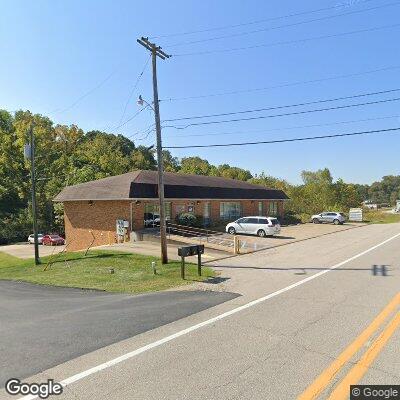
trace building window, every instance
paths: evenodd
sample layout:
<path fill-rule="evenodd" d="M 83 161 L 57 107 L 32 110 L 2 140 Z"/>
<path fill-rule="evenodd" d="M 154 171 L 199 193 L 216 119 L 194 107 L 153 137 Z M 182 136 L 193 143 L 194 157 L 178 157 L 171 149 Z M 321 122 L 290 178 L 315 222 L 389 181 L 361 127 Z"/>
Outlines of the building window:
<path fill-rule="evenodd" d="M 172 210 L 172 206 L 171 202 L 166 202 L 164 203 L 165 205 L 165 217 L 166 221 L 170 221 L 171 219 Z"/>
<path fill-rule="evenodd" d="M 263 203 L 264 202 L 260 201 L 258 203 L 258 214 L 259 216 L 263 216 Z"/>
<path fill-rule="evenodd" d="M 241 204 L 238 202 L 221 202 L 220 205 L 220 218 L 224 220 L 227 220 L 239 218 L 241 215 Z"/>
<path fill-rule="evenodd" d="M 204 205 L 203 219 L 205 224 L 208 225 L 211 221 L 211 203 L 209 202 L 205 202 Z"/>
<path fill-rule="evenodd" d="M 269 205 L 269 212 L 270 216 L 277 216 L 278 214 L 278 202 L 270 202 Z"/>
<path fill-rule="evenodd" d="M 159 205 L 155 203 L 146 203 L 144 209 L 144 226 L 147 227 L 155 227 L 159 226 L 160 222 L 160 220 Z M 170 221 L 171 217 L 171 202 L 165 202 L 165 219 L 166 221 Z"/>

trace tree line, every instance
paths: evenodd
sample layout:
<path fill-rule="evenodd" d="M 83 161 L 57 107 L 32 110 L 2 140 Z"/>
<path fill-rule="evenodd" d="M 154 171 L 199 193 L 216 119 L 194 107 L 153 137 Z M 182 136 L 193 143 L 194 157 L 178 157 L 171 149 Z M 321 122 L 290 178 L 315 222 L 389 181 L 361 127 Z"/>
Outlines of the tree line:
<path fill-rule="evenodd" d="M 155 170 L 157 166 L 154 149 L 137 144 L 122 135 L 109 133 L 97 130 L 85 132 L 76 125 L 64 125 L 54 124 L 48 117 L 26 111 L 9 112 L 0 109 L 0 242 L 4 242 L 24 239 L 31 232 L 32 218 L 30 207 L 31 200 L 30 169 L 29 162 L 24 159 L 23 148 L 29 141 L 29 128 L 33 124 L 34 128 L 36 155 L 38 219 L 40 230 L 44 232 L 59 232 L 63 230 L 62 215 L 62 205 L 53 203 L 52 198 L 66 186 L 72 185 L 140 169 L 145 170 Z M 290 198 L 286 208 L 288 218 L 306 220 L 312 213 L 326 209 L 334 209 L 340 211 L 347 211 L 349 207 L 357 206 L 364 200 L 369 199 L 379 202 L 394 203 L 400 196 L 400 176 L 389 176 L 371 185 L 346 184 L 342 179 L 334 181 L 329 170 L 307 171 L 302 172 L 302 184 L 294 185 L 266 174 L 254 175 L 248 170 L 226 164 L 214 165 L 199 157 L 185 157 L 179 160 L 168 151 L 164 151 L 164 171 L 217 176 L 246 181 L 270 187 L 284 190 Z"/>

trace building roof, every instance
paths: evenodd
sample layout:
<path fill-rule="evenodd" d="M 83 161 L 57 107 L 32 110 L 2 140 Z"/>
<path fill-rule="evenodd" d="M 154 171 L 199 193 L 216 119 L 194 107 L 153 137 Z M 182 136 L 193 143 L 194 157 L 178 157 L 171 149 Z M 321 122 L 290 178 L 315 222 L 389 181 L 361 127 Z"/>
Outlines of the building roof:
<path fill-rule="evenodd" d="M 284 200 L 288 198 L 284 192 L 280 190 L 270 189 L 243 181 L 218 177 L 164 172 L 165 198 L 198 199 L 265 199 Z M 86 200 L 122 200 L 152 198 L 157 198 L 157 190 L 158 184 L 157 171 L 139 170 L 116 176 L 109 177 L 76 185 L 66 187 L 55 197 L 54 201 L 60 202 Z"/>

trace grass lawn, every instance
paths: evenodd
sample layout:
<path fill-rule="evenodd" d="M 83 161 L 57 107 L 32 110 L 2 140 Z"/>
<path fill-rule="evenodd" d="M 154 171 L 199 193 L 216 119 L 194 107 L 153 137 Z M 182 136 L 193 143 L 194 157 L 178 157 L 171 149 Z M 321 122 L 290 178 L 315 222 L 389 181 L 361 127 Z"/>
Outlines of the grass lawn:
<path fill-rule="evenodd" d="M 197 265 L 186 263 L 185 281 L 180 278 L 180 262 L 171 262 L 166 265 L 161 265 L 160 260 L 155 257 L 112 251 L 92 251 L 85 257 L 83 252 L 66 253 L 60 256 L 55 263 L 51 265 L 44 271 L 46 264 L 51 257 L 42 257 L 42 265 L 35 266 L 32 259 L 22 259 L 0 252 L 0 279 L 23 281 L 49 285 L 96 289 L 112 292 L 140 293 L 152 291 L 158 291 L 203 280 L 215 275 L 212 269 L 202 266 L 202 277 L 197 276 Z M 151 266 L 152 260 L 157 262 L 157 275 L 154 275 Z M 110 274 L 110 268 L 114 268 L 114 273 Z"/>
<path fill-rule="evenodd" d="M 376 211 L 370 210 L 372 211 L 364 211 L 364 215 L 363 217 L 365 222 L 372 223 L 381 223 L 379 224 L 388 223 L 393 223 L 400 222 L 400 214 L 387 213 L 387 212 L 380 211 Z"/>

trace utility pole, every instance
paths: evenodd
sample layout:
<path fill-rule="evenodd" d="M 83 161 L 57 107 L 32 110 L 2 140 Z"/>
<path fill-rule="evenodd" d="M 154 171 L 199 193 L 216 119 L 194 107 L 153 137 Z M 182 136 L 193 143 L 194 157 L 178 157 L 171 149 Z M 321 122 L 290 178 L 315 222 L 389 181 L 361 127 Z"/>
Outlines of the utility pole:
<path fill-rule="evenodd" d="M 39 253 L 38 238 L 37 217 L 36 194 L 36 189 L 35 166 L 35 143 L 34 138 L 33 127 L 31 124 L 30 129 L 30 147 L 29 156 L 31 164 L 31 180 L 32 202 L 33 229 L 34 235 L 34 241 L 35 265 L 40 265 Z"/>
<path fill-rule="evenodd" d="M 160 229 L 161 255 L 162 263 L 167 265 L 168 261 L 167 246 L 166 226 L 165 213 L 164 192 L 163 169 L 162 143 L 161 134 L 161 129 L 158 94 L 157 77 L 157 56 L 164 60 L 170 56 L 163 52 L 160 47 L 153 43 L 149 42 L 148 38 L 141 37 L 143 38 L 137 40 L 138 43 L 143 46 L 151 52 L 152 56 L 153 86 L 153 99 L 155 120 L 157 141 L 158 186 L 158 191 L 160 215 Z"/>

